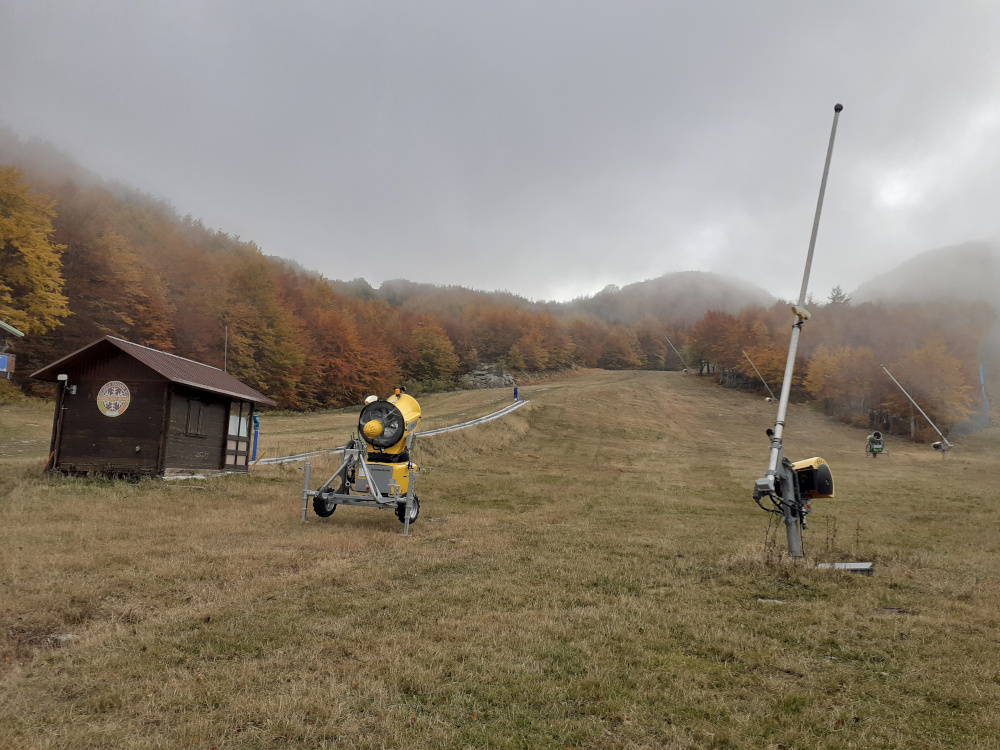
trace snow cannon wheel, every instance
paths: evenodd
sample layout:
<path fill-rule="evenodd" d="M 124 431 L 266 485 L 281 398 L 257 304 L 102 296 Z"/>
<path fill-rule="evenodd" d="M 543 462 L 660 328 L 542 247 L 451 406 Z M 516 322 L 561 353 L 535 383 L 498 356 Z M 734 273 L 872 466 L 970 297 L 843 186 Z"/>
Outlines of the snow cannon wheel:
<path fill-rule="evenodd" d="M 414 494 L 412 508 L 410 512 L 409 522 L 412 524 L 416 521 L 420 510 L 420 504 L 419 497 Z M 405 501 L 397 504 L 396 514 L 401 523 L 406 523 L 406 505 Z"/>
<path fill-rule="evenodd" d="M 322 498 L 318 496 L 313 498 L 313 507 L 316 514 L 323 518 L 331 517 L 337 508 L 337 504 L 331 500 Z"/>

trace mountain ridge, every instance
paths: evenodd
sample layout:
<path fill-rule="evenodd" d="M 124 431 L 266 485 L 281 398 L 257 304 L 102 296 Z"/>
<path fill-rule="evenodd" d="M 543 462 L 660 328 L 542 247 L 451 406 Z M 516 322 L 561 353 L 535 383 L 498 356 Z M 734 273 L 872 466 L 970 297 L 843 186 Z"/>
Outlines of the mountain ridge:
<path fill-rule="evenodd" d="M 850 295 L 855 303 L 869 302 L 962 301 L 984 301 L 997 310 L 1000 303 L 1000 249 L 986 241 L 969 241 L 960 244 L 927 250 L 901 263 L 894 268 L 873 278 L 857 287 Z"/>

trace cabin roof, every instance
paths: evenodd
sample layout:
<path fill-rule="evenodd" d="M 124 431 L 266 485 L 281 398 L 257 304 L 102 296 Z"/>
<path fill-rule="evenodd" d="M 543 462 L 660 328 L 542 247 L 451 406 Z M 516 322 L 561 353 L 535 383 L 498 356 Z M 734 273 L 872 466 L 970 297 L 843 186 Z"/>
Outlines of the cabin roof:
<path fill-rule="evenodd" d="M 171 382 L 210 392 L 247 400 L 260 404 L 275 406 L 275 402 L 222 370 L 202 363 L 111 336 L 105 336 L 31 374 L 32 378 L 46 381 L 55 382 L 59 371 L 73 367 L 95 353 L 94 349 L 112 346 L 133 357 Z"/>

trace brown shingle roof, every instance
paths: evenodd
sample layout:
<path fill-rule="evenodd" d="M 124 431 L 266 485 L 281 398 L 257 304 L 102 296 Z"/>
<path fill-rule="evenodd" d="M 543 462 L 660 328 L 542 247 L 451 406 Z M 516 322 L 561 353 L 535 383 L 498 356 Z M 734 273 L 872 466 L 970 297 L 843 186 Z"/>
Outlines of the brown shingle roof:
<path fill-rule="evenodd" d="M 259 404 L 275 406 L 275 402 L 227 373 L 217 368 L 111 336 L 105 336 L 41 369 L 31 375 L 34 379 L 55 381 L 58 370 L 94 347 L 107 343 L 133 357 L 171 382 L 185 385 L 211 392 L 249 400 Z"/>

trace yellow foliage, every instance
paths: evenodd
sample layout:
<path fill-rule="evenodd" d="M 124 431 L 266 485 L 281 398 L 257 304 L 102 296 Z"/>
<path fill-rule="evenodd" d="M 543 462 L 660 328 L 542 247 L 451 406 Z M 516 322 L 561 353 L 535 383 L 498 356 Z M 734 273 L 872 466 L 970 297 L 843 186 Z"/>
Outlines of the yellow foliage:
<path fill-rule="evenodd" d="M 940 429 L 946 432 L 957 424 L 966 420 L 972 412 L 972 405 L 975 399 L 974 390 L 963 370 L 962 363 L 951 351 L 941 334 L 931 334 L 922 347 L 909 352 L 890 368 L 896 378 Z M 889 392 L 883 403 L 894 417 L 903 418 L 910 414 L 910 404 L 905 395 L 897 390 Z"/>
<path fill-rule="evenodd" d="M 62 293 L 64 281 L 61 274 L 61 253 L 66 247 L 49 242 L 53 231 L 51 220 L 55 215 L 54 203 L 43 196 L 30 193 L 30 185 L 23 182 L 23 173 L 16 168 L 0 166 L 0 319 L 27 333 L 43 333 L 59 325 L 61 319 L 69 315 L 68 300 Z"/>

